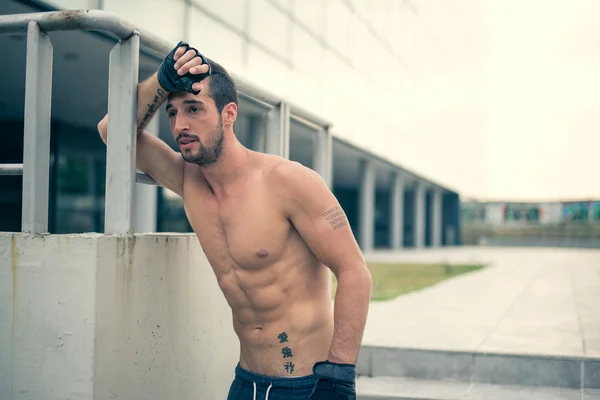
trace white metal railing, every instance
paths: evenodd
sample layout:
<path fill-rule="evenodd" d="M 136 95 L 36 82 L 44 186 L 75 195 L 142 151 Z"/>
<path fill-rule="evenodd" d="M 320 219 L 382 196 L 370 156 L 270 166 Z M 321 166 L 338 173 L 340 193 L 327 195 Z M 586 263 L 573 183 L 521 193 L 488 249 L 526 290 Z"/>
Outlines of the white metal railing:
<path fill-rule="evenodd" d="M 132 232 L 134 182 L 156 184 L 152 178 L 136 172 L 135 163 L 138 68 L 140 48 L 162 59 L 174 47 L 148 32 L 133 26 L 111 13 L 97 10 L 71 10 L 64 11 L 7 15 L 0 16 L 0 34 L 27 33 L 26 77 L 24 127 L 24 151 L 23 164 L 0 164 L 0 175 L 23 175 L 23 202 L 22 231 L 34 233 L 46 233 L 48 229 L 48 203 L 53 46 L 46 32 L 62 30 L 89 30 L 105 32 L 115 36 L 119 41 L 110 52 L 109 71 L 108 110 L 109 116 L 107 154 L 105 207 L 105 233 L 124 234 Z M 313 154 L 314 168 L 331 186 L 332 164 L 332 140 L 330 130 L 330 123 L 278 97 L 248 83 L 238 76 L 231 74 L 236 83 L 239 96 L 266 108 L 267 128 L 265 134 L 265 151 L 289 158 L 290 119 L 300 123 L 315 131 L 316 139 Z"/>

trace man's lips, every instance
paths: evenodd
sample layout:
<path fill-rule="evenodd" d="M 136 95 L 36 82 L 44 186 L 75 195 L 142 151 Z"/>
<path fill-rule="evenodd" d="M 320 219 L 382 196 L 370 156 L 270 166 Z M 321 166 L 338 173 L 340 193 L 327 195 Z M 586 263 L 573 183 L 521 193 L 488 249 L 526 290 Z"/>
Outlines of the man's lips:
<path fill-rule="evenodd" d="M 186 136 L 181 136 L 178 138 L 177 143 L 181 146 L 185 146 L 198 141 L 196 138 L 191 136 L 185 135 Z"/>
<path fill-rule="evenodd" d="M 184 137 L 186 138 L 181 138 L 178 142 L 179 146 L 181 150 L 188 150 L 192 148 L 197 140 L 192 138 L 190 138 Z"/>

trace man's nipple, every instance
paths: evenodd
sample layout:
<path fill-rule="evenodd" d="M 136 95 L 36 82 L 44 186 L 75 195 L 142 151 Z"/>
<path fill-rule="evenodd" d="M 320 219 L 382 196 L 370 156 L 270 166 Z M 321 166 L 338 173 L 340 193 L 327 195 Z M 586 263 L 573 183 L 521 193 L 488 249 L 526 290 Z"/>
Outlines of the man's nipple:
<path fill-rule="evenodd" d="M 256 252 L 256 256 L 260 258 L 266 258 L 268 255 L 269 254 L 267 250 L 263 249 L 261 249 Z"/>

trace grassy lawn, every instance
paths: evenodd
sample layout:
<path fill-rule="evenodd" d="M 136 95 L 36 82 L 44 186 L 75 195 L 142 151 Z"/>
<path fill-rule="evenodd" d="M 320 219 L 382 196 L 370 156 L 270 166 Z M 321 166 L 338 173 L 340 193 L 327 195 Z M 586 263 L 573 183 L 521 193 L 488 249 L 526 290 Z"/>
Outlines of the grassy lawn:
<path fill-rule="evenodd" d="M 484 266 L 479 264 L 463 265 L 423 264 L 375 264 L 369 264 L 369 269 L 373 280 L 371 301 L 378 301 L 388 300 L 407 293 L 425 288 L 447 279 L 463 274 L 482 269 Z M 335 295 L 337 284 L 335 277 L 333 277 L 332 293 Z"/>

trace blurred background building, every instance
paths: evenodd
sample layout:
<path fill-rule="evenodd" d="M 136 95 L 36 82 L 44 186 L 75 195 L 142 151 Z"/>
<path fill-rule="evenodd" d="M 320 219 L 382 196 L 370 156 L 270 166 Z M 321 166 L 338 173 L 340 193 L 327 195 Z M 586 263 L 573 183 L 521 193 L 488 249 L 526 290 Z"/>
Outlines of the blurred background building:
<path fill-rule="evenodd" d="M 466 201 L 461 204 L 461 217 L 463 229 L 461 237 L 464 244 L 505 245 L 600 248 L 600 201 L 590 200 L 545 202 L 520 202 L 492 201 L 488 202 Z"/>
<path fill-rule="evenodd" d="M 66 9 L 100 9 L 108 11 L 174 45 L 184 39 L 246 81 L 272 92 L 331 122 L 334 139 L 332 189 L 341 202 L 363 249 L 409 246 L 432 246 L 474 241 L 472 234 L 465 236 L 462 225 L 497 226 L 581 220 L 594 221 L 600 192 L 596 151 L 600 146 L 597 117 L 600 87 L 600 52 L 598 48 L 600 2 L 582 0 L 573 2 L 466 0 L 127 0 L 5 0 L 0 3 L 0 15 Z M 50 199 L 50 231 L 54 233 L 103 232 L 106 148 L 96 133 L 96 124 L 107 111 L 108 54 L 116 39 L 92 32 L 51 32 L 54 49 Z M 0 35 L 5 62 L 0 63 L 0 129 L 2 136 L 0 163 L 22 163 L 26 35 Z M 136 196 L 145 199 L 150 211 L 137 219 L 140 231 L 190 231 L 180 198 L 164 189 L 139 186 Z M 0 231 L 20 231 L 21 176 L 1 176 L 0 181 Z M 244 145 L 257 149 L 257 133 L 263 128 L 264 112 L 242 99 L 236 132 Z M 291 123 L 290 158 L 311 167 L 314 135 L 302 125 Z M 147 53 L 140 58 L 140 80 L 155 72 L 161 60 Z M 175 148 L 165 117 L 153 127 L 159 136 Z M 399 238 L 393 234 L 395 222 L 401 225 Z"/>

